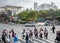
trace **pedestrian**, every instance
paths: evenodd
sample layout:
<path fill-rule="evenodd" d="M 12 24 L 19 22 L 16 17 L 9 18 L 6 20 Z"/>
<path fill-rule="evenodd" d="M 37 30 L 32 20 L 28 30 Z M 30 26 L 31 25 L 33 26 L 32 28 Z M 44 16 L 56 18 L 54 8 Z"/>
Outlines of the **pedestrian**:
<path fill-rule="evenodd" d="M 12 28 L 11 33 L 12 31 L 12 37 L 14 37 L 14 30 Z"/>
<path fill-rule="evenodd" d="M 25 30 L 24 28 L 22 33 L 23 39 L 25 39 L 25 34 L 26 36 Z"/>
<path fill-rule="evenodd" d="M 46 40 L 48 37 L 48 30 L 46 30 Z"/>
<path fill-rule="evenodd" d="M 39 33 L 40 33 L 40 37 L 42 40 L 43 36 L 43 30 L 41 26 Z"/>
<path fill-rule="evenodd" d="M 60 43 L 60 31 L 57 31 L 56 36 L 55 42 L 56 41 L 58 43 Z"/>
<path fill-rule="evenodd" d="M 44 34 L 44 36 L 47 40 L 48 36 L 48 31 L 45 27 Z"/>
<path fill-rule="evenodd" d="M 9 31 L 9 43 L 12 43 L 13 42 L 12 33 L 13 32 Z"/>
<path fill-rule="evenodd" d="M 0 43 L 2 42 L 0 38 Z"/>
<path fill-rule="evenodd" d="M 6 19 L 6 24 L 8 24 L 8 19 Z"/>
<path fill-rule="evenodd" d="M 30 31 L 29 36 L 30 37 L 30 41 L 32 41 L 33 37 L 33 33 L 31 29 Z"/>
<path fill-rule="evenodd" d="M 60 32 L 59 30 L 57 35 L 59 36 L 60 39 Z"/>
<path fill-rule="evenodd" d="M 5 34 L 6 33 L 2 32 L 2 41 L 5 43 L 6 43 Z"/>
<path fill-rule="evenodd" d="M 26 33 L 26 37 L 25 40 L 26 38 L 26 43 L 29 43 L 29 36 L 27 32 Z"/>
<path fill-rule="evenodd" d="M 9 39 L 9 31 L 7 30 L 5 30 L 5 38 L 7 42 L 11 41 Z"/>
<path fill-rule="evenodd" d="M 44 34 L 44 38 L 46 34 L 46 30 L 47 30 L 45 27 Z"/>
<path fill-rule="evenodd" d="M 38 31 L 35 26 L 34 33 L 35 38 L 38 38 Z"/>
<path fill-rule="evenodd" d="M 30 29 L 28 27 L 27 31 L 29 35 L 29 33 Z"/>
<path fill-rule="evenodd" d="M 16 36 L 16 32 L 14 35 L 14 43 L 18 43 L 18 37 Z"/>
<path fill-rule="evenodd" d="M 52 33 L 55 33 L 55 26 L 53 25 L 52 29 Z"/>
<path fill-rule="evenodd" d="M 28 33 L 28 37 L 30 32 L 30 31 L 29 27 L 26 32 Z"/>
<path fill-rule="evenodd" d="M 7 29 L 4 29 L 3 31 L 5 35 L 6 37 L 7 35 Z"/>

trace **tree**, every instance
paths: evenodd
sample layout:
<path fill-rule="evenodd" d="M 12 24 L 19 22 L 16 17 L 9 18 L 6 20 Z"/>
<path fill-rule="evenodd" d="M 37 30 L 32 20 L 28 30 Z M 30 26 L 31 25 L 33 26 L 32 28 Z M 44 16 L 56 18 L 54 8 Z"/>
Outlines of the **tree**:
<path fill-rule="evenodd" d="M 37 18 L 37 11 L 32 11 L 32 10 L 28 12 L 30 13 L 26 16 L 27 20 L 32 21 L 30 20 L 35 21 Z"/>
<path fill-rule="evenodd" d="M 42 18 L 46 18 L 48 15 L 48 10 L 41 10 L 42 11 L 39 11 L 41 19 Z"/>
<path fill-rule="evenodd" d="M 4 12 L 1 12 L 0 17 L 2 21 L 3 23 L 4 21 L 4 17 L 6 16 Z"/>
<path fill-rule="evenodd" d="M 54 18 L 54 19 L 58 16 L 60 16 L 60 10 L 55 10 L 52 9 L 48 10 L 40 10 L 39 12 L 37 11 L 31 10 L 27 10 L 20 13 L 18 15 L 19 18 L 31 21 L 31 20 L 34 21 L 39 18 L 47 18 L 48 16 L 49 19 Z"/>
<path fill-rule="evenodd" d="M 50 9 L 49 12 L 49 16 L 53 18 L 51 19 L 54 19 L 58 16 L 60 15 L 59 12 L 59 10 L 54 10 Z"/>
<path fill-rule="evenodd" d="M 59 17 L 60 16 L 60 9 L 56 11 L 56 13 Z"/>
<path fill-rule="evenodd" d="M 20 13 L 17 15 L 17 16 L 22 19 L 26 19 L 27 14 L 28 16 L 28 11 L 24 11 Z"/>
<path fill-rule="evenodd" d="M 7 18 L 8 22 L 10 20 L 9 17 L 9 16 L 6 15 L 5 12 L 1 12 L 0 14 L 0 18 L 2 22 L 5 22 Z"/>

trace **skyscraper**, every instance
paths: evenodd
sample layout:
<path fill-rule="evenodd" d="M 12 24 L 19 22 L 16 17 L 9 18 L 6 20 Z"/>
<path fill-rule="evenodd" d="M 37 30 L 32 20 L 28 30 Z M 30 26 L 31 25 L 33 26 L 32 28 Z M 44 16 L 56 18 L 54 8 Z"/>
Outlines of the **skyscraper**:
<path fill-rule="evenodd" d="M 36 1 L 34 4 L 34 10 L 37 10 L 38 5 Z"/>

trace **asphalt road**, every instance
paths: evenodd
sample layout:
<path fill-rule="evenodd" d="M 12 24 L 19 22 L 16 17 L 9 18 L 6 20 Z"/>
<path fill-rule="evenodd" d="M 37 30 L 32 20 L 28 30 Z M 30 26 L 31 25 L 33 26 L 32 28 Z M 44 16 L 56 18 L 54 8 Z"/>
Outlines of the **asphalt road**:
<path fill-rule="evenodd" d="M 23 29 L 25 29 L 27 32 L 28 28 L 32 30 L 34 33 L 34 29 L 35 27 L 26 27 L 22 25 L 14 25 L 4 24 L 0 23 L 0 39 L 1 37 L 2 31 L 5 29 L 9 30 L 14 29 L 15 33 L 19 36 L 23 35 L 21 34 Z M 55 34 L 53 34 L 51 30 L 52 26 L 36 26 L 37 30 L 38 28 L 38 32 L 41 27 L 44 29 L 46 27 L 48 31 L 49 35 L 48 33 L 48 39 L 52 41 L 54 41 L 56 37 L 56 31 L 60 30 L 60 26 L 54 26 L 56 27 L 55 32 Z"/>

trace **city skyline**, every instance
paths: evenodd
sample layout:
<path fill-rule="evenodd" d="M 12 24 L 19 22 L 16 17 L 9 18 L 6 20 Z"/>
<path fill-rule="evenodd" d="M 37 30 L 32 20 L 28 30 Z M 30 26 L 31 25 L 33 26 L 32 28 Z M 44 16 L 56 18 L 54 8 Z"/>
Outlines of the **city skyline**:
<path fill-rule="evenodd" d="M 45 3 L 50 4 L 52 2 L 56 3 L 54 4 L 57 5 L 60 10 L 60 1 L 58 0 L 0 0 L 0 7 L 3 6 L 8 5 L 12 5 L 19 6 L 17 5 L 22 6 L 23 6 L 23 9 L 32 8 L 33 10 L 34 6 L 34 2 L 37 2 L 39 6 L 40 5 Z"/>

